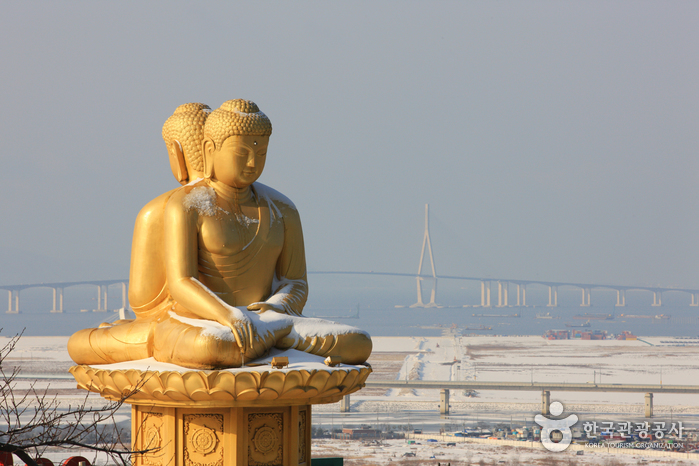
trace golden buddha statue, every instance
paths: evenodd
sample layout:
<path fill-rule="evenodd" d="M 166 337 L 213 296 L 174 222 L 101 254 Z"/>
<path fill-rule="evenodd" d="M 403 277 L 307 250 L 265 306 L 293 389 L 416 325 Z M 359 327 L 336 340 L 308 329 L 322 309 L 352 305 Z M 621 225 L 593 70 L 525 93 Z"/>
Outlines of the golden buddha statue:
<path fill-rule="evenodd" d="M 164 125 L 163 132 L 173 173 L 182 186 L 158 197 L 146 205 L 138 215 L 133 238 L 129 290 L 129 301 L 137 317 L 76 332 L 68 342 L 68 351 L 77 364 L 94 365 L 150 358 L 190 368 L 209 369 L 236 367 L 267 354 L 271 348 L 296 349 L 323 356 L 339 356 L 345 364 L 361 364 L 370 356 L 372 345 L 367 333 L 353 327 L 301 316 L 308 292 L 304 246 L 299 214 L 293 203 L 280 193 L 256 181 L 264 169 L 272 127 L 270 121 L 253 102 L 239 99 L 226 102 L 212 113 L 204 104 L 187 104 L 179 107 Z"/>

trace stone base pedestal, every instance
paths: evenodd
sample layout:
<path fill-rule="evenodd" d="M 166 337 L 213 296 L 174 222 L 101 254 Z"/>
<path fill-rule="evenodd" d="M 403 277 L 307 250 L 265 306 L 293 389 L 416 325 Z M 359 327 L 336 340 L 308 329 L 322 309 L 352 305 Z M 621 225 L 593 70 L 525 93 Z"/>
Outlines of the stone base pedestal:
<path fill-rule="evenodd" d="M 123 400 L 132 405 L 132 447 L 135 452 L 151 450 L 143 455 L 133 454 L 135 466 L 311 466 L 311 405 L 336 402 L 363 387 L 372 368 L 361 366 L 328 367 L 322 362 L 304 362 L 295 369 L 293 361 L 289 368 L 275 369 L 268 366 L 214 371 L 159 371 L 143 370 L 138 367 L 158 363 L 153 361 L 133 362 L 134 368 L 125 368 L 119 364 L 98 367 L 74 366 L 70 370 L 81 388 L 95 392 L 110 400 Z"/>
<path fill-rule="evenodd" d="M 267 407 L 197 408 L 164 407 L 143 405 L 132 405 L 132 438 L 134 451 L 153 449 L 153 453 L 134 457 L 134 466 L 310 466 L 311 450 L 311 405 Z"/>

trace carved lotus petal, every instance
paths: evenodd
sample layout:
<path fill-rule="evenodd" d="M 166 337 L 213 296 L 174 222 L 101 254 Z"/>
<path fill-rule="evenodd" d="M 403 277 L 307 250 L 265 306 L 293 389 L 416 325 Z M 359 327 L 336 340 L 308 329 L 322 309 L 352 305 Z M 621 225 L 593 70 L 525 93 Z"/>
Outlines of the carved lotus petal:
<path fill-rule="evenodd" d="M 208 399 L 209 391 L 206 374 L 202 372 L 186 372 L 182 377 L 186 392 L 192 400 L 202 401 Z"/>
<path fill-rule="evenodd" d="M 250 372 L 248 373 L 242 373 L 245 374 L 249 374 L 255 381 L 257 387 L 261 387 L 262 385 L 262 381 L 263 375 L 258 372 Z M 269 372 L 264 372 L 265 377 L 268 373 Z"/>
<path fill-rule="evenodd" d="M 161 378 L 156 373 L 148 372 L 143 374 L 145 377 L 141 390 L 147 393 L 163 393 L 164 387 Z"/>
<path fill-rule="evenodd" d="M 180 373 L 176 372 L 159 372 L 158 374 L 161 380 L 163 387 L 167 388 L 171 388 L 176 387 L 184 388 Z"/>
<path fill-rule="evenodd" d="M 230 373 L 221 371 L 223 372 L 217 372 L 209 376 L 209 385 L 212 389 L 217 391 L 221 390 L 225 391 L 234 395 L 236 392 L 236 376 Z"/>
<path fill-rule="evenodd" d="M 318 395 L 319 396 L 324 398 L 331 397 L 335 395 L 340 394 L 341 390 L 336 387 L 332 387 L 327 389 Z"/>
<path fill-rule="evenodd" d="M 278 394 L 283 393 L 286 379 L 287 379 L 287 375 L 282 372 L 271 372 L 264 378 L 262 382 L 262 386 L 266 389 L 270 389 L 274 390 Z"/>
<path fill-rule="evenodd" d="M 144 390 L 145 393 L 148 393 L 155 398 L 159 400 L 164 400 L 168 398 L 164 395 L 165 387 L 160 377 L 154 377 L 157 381 L 157 386 L 155 381 L 152 387 L 153 388 L 147 387 Z"/>
<path fill-rule="evenodd" d="M 327 382 L 330 377 L 330 372 L 324 371 L 314 371 L 306 383 L 306 388 L 313 388 L 319 392 L 322 392 L 325 387 Z"/>
<path fill-rule="evenodd" d="M 360 389 L 371 372 L 370 368 L 352 369 L 283 371 L 269 370 L 257 372 L 203 371 L 190 371 L 186 373 L 141 371 L 131 369 L 110 371 L 92 368 L 88 366 L 74 366 L 70 371 L 75 377 L 79 387 L 99 393 L 103 396 L 112 399 L 119 399 L 134 388 L 139 388 L 127 401 L 137 403 L 153 402 L 166 404 L 197 401 L 231 404 L 261 401 L 265 402 L 277 399 L 296 400 L 301 403 L 321 403 L 336 402 L 345 394 L 352 393 Z"/>
<path fill-rule="evenodd" d="M 126 374 L 130 382 L 132 387 L 130 396 L 136 399 L 141 398 L 149 391 L 143 388 L 146 382 L 149 378 L 152 378 L 153 374 L 149 372 L 143 372 L 136 370 L 130 370 L 126 372 Z"/>
<path fill-rule="evenodd" d="M 248 401 L 258 399 L 260 394 L 258 390 L 256 389 L 248 389 L 238 393 L 237 400 L 244 401 Z"/>
<path fill-rule="evenodd" d="M 91 382 L 92 386 L 102 388 L 106 386 L 107 384 L 111 384 L 111 378 L 106 376 L 107 375 L 102 372 L 96 373 L 95 371 L 92 375 L 92 379 Z"/>
<path fill-rule="evenodd" d="M 357 382 L 363 387 L 366 381 L 366 380 L 371 373 L 373 371 L 369 368 L 365 368 L 360 369 L 359 379 Z"/>
<path fill-rule="evenodd" d="M 203 392 L 208 394 L 208 388 L 205 377 L 202 376 L 205 374 L 198 372 L 186 372 L 182 377 L 183 383 L 187 394 L 194 399 L 193 394 Z"/>
<path fill-rule="evenodd" d="M 77 384 L 77 388 L 82 389 L 89 390 L 88 386 L 90 382 L 88 376 L 86 376 L 85 371 L 82 366 L 72 366 L 68 371 L 73 375 L 76 380 Z"/>
<path fill-rule="evenodd" d="M 110 398 L 119 399 L 123 396 L 122 395 L 121 391 L 116 388 L 112 386 L 102 386 L 100 392 L 101 395 Z"/>
<path fill-rule="evenodd" d="M 128 377 L 126 373 L 119 371 L 115 371 L 111 374 L 112 386 L 122 394 L 126 394 L 132 391 L 134 387 Z"/>
<path fill-rule="evenodd" d="M 211 388 L 216 386 L 218 382 L 217 381 L 221 378 L 222 374 L 220 371 L 212 371 L 206 375 L 207 383 L 208 387 Z"/>
<path fill-rule="evenodd" d="M 248 394 L 252 392 L 258 393 L 259 386 L 258 383 L 258 378 L 253 376 L 256 373 L 239 373 L 235 375 L 236 390 L 235 392 L 238 397 L 244 394 Z"/>
<path fill-rule="evenodd" d="M 99 370 L 94 373 L 94 380 L 95 386 L 102 387 L 112 384 L 111 374 L 105 371 Z"/>
<path fill-rule="evenodd" d="M 120 390 L 112 383 L 110 378 L 105 383 L 99 382 L 93 385 L 93 391 L 96 391 L 102 394 L 106 397 L 111 398 L 121 398 L 122 395 Z"/>
<path fill-rule="evenodd" d="M 331 373 L 329 373 L 329 376 L 322 390 L 323 393 L 330 389 L 336 389 L 340 385 L 342 381 L 345 377 L 345 371 L 334 371 Z"/>
<path fill-rule="evenodd" d="M 104 387 L 104 383 L 98 378 L 93 375 L 95 374 L 92 374 L 92 376 L 89 381 L 84 385 L 86 385 L 88 390 L 97 391 L 101 390 L 102 387 Z"/>
<path fill-rule="evenodd" d="M 237 400 L 233 393 L 225 390 L 220 390 L 214 389 L 209 392 L 209 398 L 207 399 L 218 401 L 232 401 Z"/>
<path fill-rule="evenodd" d="M 304 390 L 305 396 L 304 394 L 304 398 L 313 398 L 319 395 L 319 390 L 315 388 L 311 387 L 306 387 Z"/>
<path fill-rule="evenodd" d="M 269 388 L 261 388 L 259 394 L 258 399 L 263 400 L 273 400 L 279 398 L 279 394 L 276 390 Z"/>
<path fill-rule="evenodd" d="M 284 392 L 280 397 L 282 399 L 300 399 L 307 398 L 308 396 L 307 391 L 302 388 L 294 388 Z"/>
<path fill-rule="evenodd" d="M 300 389 L 303 391 L 302 386 L 303 388 L 305 384 L 303 374 L 302 373 L 295 371 L 286 374 L 286 377 L 284 381 L 284 385 L 282 391 L 283 394 Z"/>
<path fill-rule="evenodd" d="M 350 387 L 353 386 L 359 375 L 359 371 L 350 371 L 346 372 L 344 377 L 341 382 L 342 387 L 343 385 L 343 391 L 346 387 Z"/>
<path fill-rule="evenodd" d="M 172 372 L 165 375 L 163 379 L 163 383 L 166 388 L 163 393 L 164 395 L 173 400 L 180 401 L 185 401 L 189 399 L 181 374 L 177 372 Z"/>
<path fill-rule="evenodd" d="M 211 394 L 206 390 L 198 390 L 192 393 L 191 393 L 189 398 L 194 401 L 207 401 L 211 399 Z"/>

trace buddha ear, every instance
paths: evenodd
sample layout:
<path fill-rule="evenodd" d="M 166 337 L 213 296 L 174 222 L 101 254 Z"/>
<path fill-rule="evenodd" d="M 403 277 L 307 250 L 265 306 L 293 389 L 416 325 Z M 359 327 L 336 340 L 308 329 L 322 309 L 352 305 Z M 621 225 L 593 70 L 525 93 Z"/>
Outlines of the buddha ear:
<path fill-rule="evenodd" d="M 202 143 L 202 150 L 204 165 L 204 169 L 203 173 L 205 178 L 208 179 L 212 178 L 213 174 L 213 154 L 215 150 L 215 144 L 211 138 L 205 138 Z"/>
<path fill-rule="evenodd" d="M 179 183 L 183 185 L 188 182 L 188 173 L 183 152 L 179 141 L 175 140 L 167 145 L 170 165 L 173 174 Z"/>

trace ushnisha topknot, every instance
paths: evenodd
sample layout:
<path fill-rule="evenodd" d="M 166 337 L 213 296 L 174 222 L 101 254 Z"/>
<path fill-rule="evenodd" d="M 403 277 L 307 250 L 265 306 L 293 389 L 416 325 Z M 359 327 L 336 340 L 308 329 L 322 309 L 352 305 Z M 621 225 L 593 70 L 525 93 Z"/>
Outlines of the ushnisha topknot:
<path fill-rule="evenodd" d="M 216 147 L 220 148 L 222 144 L 228 137 L 236 135 L 253 136 L 269 136 L 272 132 L 272 125 L 269 119 L 258 107 L 254 102 L 242 99 L 237 99 L 224 102 L 220 107 L 212 112 L 206 121 L 204 129 L 204 136 L 213 140 Z"/>
<path fill-rule="evenodd" d="M 167 119 L 163 126 L 162 135 L 165 142 L 168 146 L 175 140 L 180 142 L 182 150 L 190 164 L 191 168 L 200 172 L 203 171 L 202 149 L 201 145 L 203 138 L 204 128 L 204 124 L 211 112 L 210 106 L 202 103 L 187 103 L 177 107 L 172 116 Z"/>

